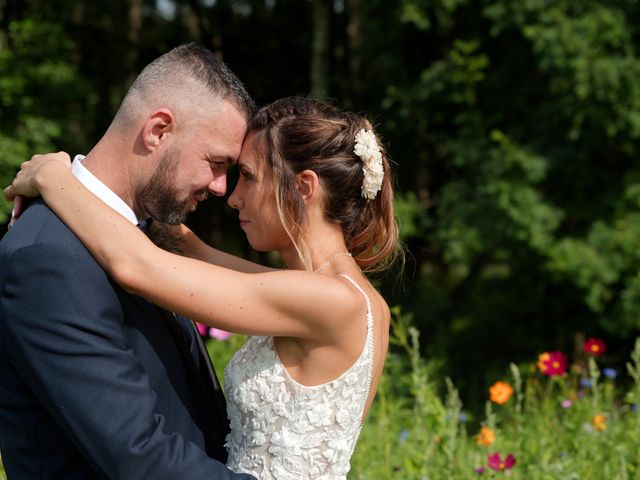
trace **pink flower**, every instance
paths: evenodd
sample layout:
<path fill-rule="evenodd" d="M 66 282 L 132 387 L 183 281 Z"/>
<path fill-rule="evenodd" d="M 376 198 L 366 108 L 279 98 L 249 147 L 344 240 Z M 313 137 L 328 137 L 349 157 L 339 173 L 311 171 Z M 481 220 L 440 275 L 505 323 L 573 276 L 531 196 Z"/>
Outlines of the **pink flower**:
<path fill-rule="evenodd" d="M 606 350 L 606 345 L 603 340 L 596 338 L 591 337 L 584 343 L 583 348 L 584 352 L 591 356 L 601 356 Z"/>
<path fill-rule="evenodd" d="M 488 467 L 496 471 L 501 471 L 508 470 L 514 467 L 516 462 L 515 458 L 510 452 L 504 460 L 502 460 L 499 453 L 496 452 L 488 456 Z"/>
<path fill-rule="evenodd" d="M 222 341 L 226 340 L 232 336 L 232 333 L 222 330 L 215 328 L 210 328 L 208 333 L 210 337 L 214 338 L 220 341 Z"/>
<path fill-rule="evenodd" d="M 561 407 L 565 409 L 567 409 L 571 407 L 573 403 L 571 399 L 566 399 L 561 402 Z"/>
<path fill-rule="evenodd" d="M 206 325 L 196 322 L 196 325 L 199 332 L 201 336 L 206 336 L 207 334 L 208 328 Z"/>
<path fill-rule="evenodd" d="M 539 355 L 537 365 L 540 372 L 548 376 L 554 376 L 563 375 L 567 370 L 568 364 L 566 356 L 561 352 L 556 351 L 552 352 L 545 352 Z"/>
<path fill-rule="evenodd" d="M 215 328 L 211 328 L 206 325 L 196 322 L 197 327 L 199 332 L 201 336 L 214 338 L 220 341 L 226 340 L 232 336 L 232 333 L 222 330 Z"/>

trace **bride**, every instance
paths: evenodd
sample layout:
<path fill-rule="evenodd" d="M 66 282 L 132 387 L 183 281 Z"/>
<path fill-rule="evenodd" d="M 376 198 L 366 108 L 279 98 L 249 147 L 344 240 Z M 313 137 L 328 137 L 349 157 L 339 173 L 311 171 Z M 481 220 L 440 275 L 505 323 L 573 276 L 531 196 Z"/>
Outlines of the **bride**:
<path fill-rule="evenodd" d="M 70 172 L 68 155 L 62 153 L 37 156 L 24 164 L 18 176 L 4 192 L 8 200 L 18 195 L 42 195 L 45 201 L 84 243 L 104 269 L 127 290 L 196 321 L 225 330 L 252 335 L 225 368 L 225 385 L 231 429 L 226 442 L 229 454 L 228 465 L 234 471 L 252 474 L 261 479 L 345 479 L 362 423 L 373 400 L 381 376 L 388 345 L 389 307 L 362 272 L 386 269 L 398 251 L 390 167 L 384 151 L 368 120 L 313 99 L 290 97 L 262 108 L 252 120 L 238 163 L 240 178 L 227 203 L 238 211 L 239 222 L 253 248 L 262 251 L 278 251 L 288 269 L 274 270 L 231 257 L 202 243 L 186 226 L 159 226 L 163 233 L 170 235 L 181 256 L 157 247 L 139 230 L 87 191 Z"/>

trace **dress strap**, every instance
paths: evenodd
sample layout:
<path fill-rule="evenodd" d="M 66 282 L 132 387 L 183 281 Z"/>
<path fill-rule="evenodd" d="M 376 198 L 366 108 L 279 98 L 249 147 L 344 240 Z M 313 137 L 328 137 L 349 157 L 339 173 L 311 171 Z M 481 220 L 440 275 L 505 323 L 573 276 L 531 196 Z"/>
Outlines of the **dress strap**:
<path fill-rule="evenodd" d="M 370 300 L 368 296 L 362 287 L 354 280 L 346 274 L 337 274 L 347 279 L 351 283 L 352 283 L 355 288 L 360 291 L 360 292 L 365 298 L 367 306 L 367 327 L 368 329 L 367 340 L 372 337 L 373 323 L 373 317 L 371 304 Z"/>
<path fill-rule="evenodd" d="M 366 389 L 361 407 L 361 416 L 358 428 L 358 432 L 351 447 L 351 455 L 353 454 L 356 444 L 357 438 L 359 437 L 363 424 L 365 407 L 370 395 L 373 374 L 374 352 L 373 319 L 373 314 L 371 304 L 369 297 L 361 286 L 349 276 L 345 274 L 338 274 L 345 278 L 357 288 L 362 294 L 365 297 L 367 306 L 367 331 L 366 348 L 368 351 L 368 360 L 366 382 Z"/>

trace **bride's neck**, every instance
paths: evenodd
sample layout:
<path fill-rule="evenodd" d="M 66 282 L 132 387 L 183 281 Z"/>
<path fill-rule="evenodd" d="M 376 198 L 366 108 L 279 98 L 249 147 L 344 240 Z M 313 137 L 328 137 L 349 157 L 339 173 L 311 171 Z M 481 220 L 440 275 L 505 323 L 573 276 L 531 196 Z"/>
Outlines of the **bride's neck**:
<path fill-rule="evenodd" d="M 309 252 L 312 269 L 316 269 L 323 263 L 338 253 L 348 253 L 341 229 L 337 225 L 322 221 L 311 225 L 305 230 L 304 234 Z M 305 270 L 306 268 L 302 259 L 292 243 L 287 249 L 280 251 L 280 255 L 288 269 L 292 269 Z"/>

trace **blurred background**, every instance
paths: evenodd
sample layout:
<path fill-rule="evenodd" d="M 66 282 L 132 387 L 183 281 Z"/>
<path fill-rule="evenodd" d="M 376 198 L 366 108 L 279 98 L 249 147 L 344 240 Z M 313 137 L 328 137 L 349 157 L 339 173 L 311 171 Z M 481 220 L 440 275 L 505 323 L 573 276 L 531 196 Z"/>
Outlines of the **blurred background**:
<path fill-rule="evenodd" d="M 398 306 L 420 331 L 422 354 L 436 366 L 437 375 L 451 377 L 467 406 L 483 402 L 488 384 L 505 372 L 508 363 L 528 361 L 544 350 L 571 351 L 587 336 L 603 337 L 609 346 L 605 363 L 621 367 L 640 328 L 640 195 L 640 4 L 634 0 L 225 0 L 0 0 L 0 184 L 7 185 L 22 161 L 37 153 L 62 149 L 72 153 L 86 153 L 106 129 L 128 86 L 146 63 L 180 43 L 195 41 L 215 51 L 240 77 L 260 105 L 292 93 L 322 97 L 367 116 L 374 122 L 396 165 L 396 206 L 408 259 L 403 271 L 396 269 L 375 280 L 391 305 Z M 233 213 L 222 201 L 214 199 L 201 206 L 188 223 L 210 243 L 265 263 L 278 260 L 250 251 Z M 4 235 L 11 205 L 0 199 L 0 235 Z"/>

